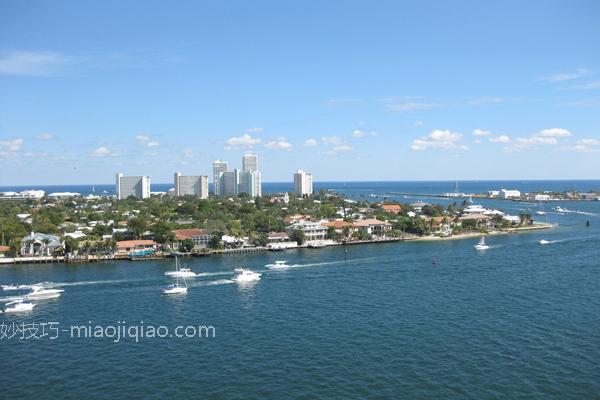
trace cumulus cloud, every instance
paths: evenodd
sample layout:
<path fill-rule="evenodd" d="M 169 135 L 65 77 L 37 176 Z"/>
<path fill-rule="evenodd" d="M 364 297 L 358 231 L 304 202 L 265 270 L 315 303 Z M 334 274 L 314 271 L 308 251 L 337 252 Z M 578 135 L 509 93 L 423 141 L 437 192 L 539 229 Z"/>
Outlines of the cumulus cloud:
<path fill-rule="evenodd" d="M 585 138 L 578 141 L 579 144 L 588 145 L 596 145 L 600 146 L 600 139 Z"/>
<path fill-rule="evenodd" d="M 343 139 L 341 137 L 337 136 L 324 136 L 326 137 L 322 137 L 321 140 L 324 144 L 329 145 L 334 145 L 332 146 L 340 145 L 343 143 Z"/>
<path fill-rule="evenodd" d="M 116 155 L 113 152 L 106 147 L 105 146 L 101 146 L 95 149 L 91 152 L 91 156 L 96 157 L 104 157 Z"/>
<path fill-rule="evenodd" d="M 475 129 L 472 133 L 472 135 L 479 137 L 488 136 L 492 135 L 491 134 L 491 132 L 487 130 L 477 129 Z"/>
<path fill-rule="evenodd" d="M 249 147 L 259 144 L 262 140 L 255 138 L 248 134 L 243 134 L 242 136 L 236 137 L 232 137 L 227 140 L 226 143 L 229 147 L 240 147 L 238 146 Z"/>
<path fill-rule="evenodd" d="M 287 150 L 291 150 L 292 146 L 284 137 L 281 137 L 276 140 L 270 141 L 269 142 L 265 144 L 265 147 L 270 149 Z"/>
<path fill-rule="evenodd" d="M 246 129 L 246 132 L 251 133 L 259 133 L 264 131 L 264 128 L 258 127 L 253 127 Z"/>
<path fill-rule="evenodd" d="M 358 130 L 354 130 L 352 134 L 353 137 L 356 138 L 362 138 L 366 136 L 370 136 L 375 137 L 379 136 L 382 134 L 378 131 L 368 131 Z"/>
<path fill-rule="evenodd" d="M 509 136 L 505 135 L 500 135 L 498 136 L 489 138 L 489 141 L 495 143 L 508 143 L 512 140 L 511 139 Z"/>
<path fill-rule="evenodd" d="M 39 140 L 51 140 L 55 139 L 55 135 L 51 133 L 42 133 L 35 136 L 35 138 Z"/>
<path fill-rule="evenodd" d="M 571 132 L 565 129 L 559 128 L 552 128 L 550 129 L 545 129 L 540 132 L 537 136 L 544 137 L 551 137 L 555 138 L 560 137 L 568 137 L 572 135 Z"/>
<path fill-rule="evenodd" d="M 577 141 L 577 144 L 573 146 L 569 146 L 561 148 L 561 150 L 565 151 L 583 153 L 595 153 L 600 152 L 600 140 L 591 138 L 585 138 Z"/>
<path fill-rule="evenodd" d="M 154 140 L 152 140 L 151 136 L 146 134 L 139 134 L 137 135 L 136 136 L 136 140 L 137 140 L 142 144 L 145 146 L 150 148 L 159 146 L 159 142 Z"/>
<path fill-rule="evenodd" d="M 311 138 L 306 140 L 303 145 L 305 147 L 314 147 L 318 146 L 318 144 L 317 140 Z"/>
<path fill-rule="evenodd" d="M 433 130 L 428 136 L 413 140 L 411 147 L 411 149 L 416 151 L 425 150 L 430 148 L 447 149 L 468 150 L 468 146 L 458 143 L 462 139 L 462 134 L 445 130 Z"/>
<path fill-rule="evenodd" d="M 14 139 L 4 140 L 0 140 L 0 149 L 7 151 L 7 150 L 13 152 L 19 151 L 24 142 L 24 140 L 20 138 L 16 138 Z"/>

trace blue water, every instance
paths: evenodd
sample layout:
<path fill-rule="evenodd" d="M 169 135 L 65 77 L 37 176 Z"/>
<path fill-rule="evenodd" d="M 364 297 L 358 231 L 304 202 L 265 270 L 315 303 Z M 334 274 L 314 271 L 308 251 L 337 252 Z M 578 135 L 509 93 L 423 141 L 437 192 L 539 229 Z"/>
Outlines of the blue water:
<path fill-rule="evenodd" d="M 385 195 L 389 192 L 403 192 L 425 194 L 438 194 L 455 191 L 456 181 L 404 181 L 398 182 L 390 181 L 374 182 L 314 182 L 314 191 L 322 189 L 335 191 L 356 198 L 367 198 L 371 194 Z M 485 193 L 490 190 L 498 190 L 503 188 L 519 190 L 523 192 L 538 191 L 554 191 L 561 192 L 567 190 L 589 191 L 591 190 L 600 191 L 600 180 L 548 180 L 534 181 L 464 181 L 458 182 L 460 192 L 469 193 Z M 94 189 L 96 194 L 115 194 L 115 184 L 88 184 L 86 185 L 60 185 L 0 186 L 0 192 L 11 191 L 18 191 L 29 189 L 44 190 L 48 193 L 57 192 L 75 192 L 84 195 L 90 194 Z M 263 193 L 275 193 L 293 191 L 293 182 L 264 182 L 263 187 Z M 167 191 L 173 187 L 173 183 L 153 183 L 151 189 L 156 192 Z"/>
<path fill-rule="evenodd" d="M 596 399 L 600 391 L 600 202 L 561 202 L 556 204 L 582 213 L 548 214 L 548 222 L 558 224 L 555 229 L 488 238 L 489 250 L 483 253 L 473 250 L 476 239 L 349 246 L 345 263 L 343 248 L 208 257 L 184 260 L 194 271 L 206 273 L 193 281 L 187 295 L 169 298 L 161 295 L 161 287 L 169 282 L 163 274 L 174 267 L 172 261 L 112 262 L 82 265 L 53 264 L 0 267 L 0 283 L 52 282 L 66 291 L 60 299 L 41 301 L 31 314 L 19 316 L 0 315 L 0 323 L 59 321 L 61 329 L 73 325 L 118 325 L 118 321 L 148 325 L 214 325 L 216 338 L 127 339 L 114 344 L 111 339 L 72 339 L 65 331 L 56 339 L 0 340 L 0 397 L 48 399 L 112 398 L 307 399 L 455 398 Z M 228 280 L 237 264 L 263 272 L 262 279 L 254 285 L 240 286 Z M 264 265 L 280 258 L 300 266 L 282 271 L 266 271 Z M 538 206 L 514 202 L 490 202 L 513 212 Z M 553 242 L 547 246 L 538 245 L 540 238 Z"/>

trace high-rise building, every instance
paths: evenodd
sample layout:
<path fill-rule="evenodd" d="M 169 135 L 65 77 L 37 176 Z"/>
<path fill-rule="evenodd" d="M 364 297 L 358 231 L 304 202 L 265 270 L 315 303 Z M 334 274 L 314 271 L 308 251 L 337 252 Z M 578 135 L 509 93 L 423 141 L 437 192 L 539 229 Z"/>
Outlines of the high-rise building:
<path fill-rule="evenodd" d="M 178 171 L 174 175 L 174 182 L 175 188 L 174 195 L 180 197 L 178 196 L 190 195 L 197 196 L 203 199 L 207 199 L 209 195 L 208 190 L 208 176 L 183 176 Z"/>
<path fill-rule="evenodd" d="M 215 195 L 223 195 L 220 191 L 222 185 L 220 184 L 221 174 L 228 171 L 228 163 L 224 161 L 217 160 L 213 162 L 213 190 Z"/>
<path fill-rule="evenodd" d="M 247 172 L 258 171 L 258 164 L 257 155 L 253 154 L 247 154 L 242 157 L 242 170 L 243 172 Z"/>
<path fill-rule="evenodd" d="M 221 173 L 219 179 L 218 186 L 218 194 L 222 196 L 234 196 L 238 194 L 238 190 L 240 178 L 240 172 L 237 168 L 233 171 L 226 171 Z"/>
<path fill-rule="evenodd" d="M 116 191 L 118 199 L 125 199 L 131 196 L 142 199 L 150 197 L 150 176 L 125 176 L 121 173 L 116 174 Z"/>
<path fill-rule="evenodd" d="M 305 172 L 299 169 L 294 175 L 294 191 L 296 195 L 301 196 L 309 196 L 313 194 L 313 181 L 312 174 Z"/>
<path fill-rule="evenodd" d="M 243 193 L 247 193 L 251 197 L 261 197 L 261 173 L 258 171 L 240 171 L 239 175 L 238 194 Z"/>

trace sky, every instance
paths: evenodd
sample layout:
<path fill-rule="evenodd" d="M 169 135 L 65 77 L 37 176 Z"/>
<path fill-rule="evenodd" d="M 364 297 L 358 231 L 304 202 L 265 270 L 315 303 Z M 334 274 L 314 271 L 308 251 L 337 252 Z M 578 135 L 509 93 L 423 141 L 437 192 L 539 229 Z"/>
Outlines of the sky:
<path fill-rule="evenodd" d="M 0 185 L 111 184 L 117 171 L 129 175 L 150 175 L 154 183 L 170 182 L 174 173 L 211 175 L 211 162 L 217 159 L 229 161 L 231 167 L 241 168 L 241 156 L 247 152 L 258 154 L 264 181 L 290 181 L 298 168 L 312 173 L 315 181 L 542 179 L 600 179 L 600 2 L 596 1 L 311 1 L 71 1 L 1 0 L 0 5 Z"/>

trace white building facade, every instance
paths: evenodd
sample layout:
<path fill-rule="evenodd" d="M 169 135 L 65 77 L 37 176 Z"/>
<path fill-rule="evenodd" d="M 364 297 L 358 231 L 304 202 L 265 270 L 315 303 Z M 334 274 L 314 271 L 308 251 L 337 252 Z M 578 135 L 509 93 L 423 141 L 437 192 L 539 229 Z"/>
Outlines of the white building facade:
<path fill-rule="evenodd" d="M 213 162 L 213 191 L 216 196 L 223 195 L 220 191 L 221 189 L 220 179 L 222 174 L 228 171 L 228 162 L 217 160 Z"/>
<path fill-rule="evenodd" d="M 141 199 L 150 198 L 150 176 L 125 176 L 121 173 L 116 175 L 116 191 L 118 199 L 125 199 L 131 196 Z"/>
<path fill-rule="evenodd" d="M 174 175 L 174 195 L 178 197 L 181 196 L 188 195 L 197 196 L 203 199 L 207 199 L 209 195 L 208 186 L 208 176 L 184 176 L 177 172 Z"/>
<path fill-rule="evenodd" d="M 312 174 L 305 172 L 299 169 L 294 175 L 294 191 L 297 196 L 311 196 L 313 193 L 313 181 Z"/>

